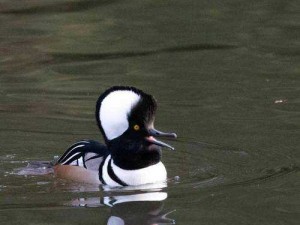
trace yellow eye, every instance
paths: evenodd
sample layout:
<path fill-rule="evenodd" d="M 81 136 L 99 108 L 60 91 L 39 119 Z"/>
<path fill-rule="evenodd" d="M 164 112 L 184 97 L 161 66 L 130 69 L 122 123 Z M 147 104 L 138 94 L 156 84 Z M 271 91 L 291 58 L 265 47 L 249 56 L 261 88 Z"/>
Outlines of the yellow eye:
<path fill-rule="evenodd" d="M 137 131 L 140 129 L 140 126 L 136 124 L 136 126 L 135 124 L 133 128 L 136 132 Z"/>

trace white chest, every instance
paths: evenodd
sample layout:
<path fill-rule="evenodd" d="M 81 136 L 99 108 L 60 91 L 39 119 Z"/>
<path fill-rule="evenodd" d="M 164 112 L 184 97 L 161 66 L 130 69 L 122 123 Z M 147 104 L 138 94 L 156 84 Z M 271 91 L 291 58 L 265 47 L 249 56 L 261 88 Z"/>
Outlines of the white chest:
<path fill-rule="evenodd" d="M 167 173 L 165 167 L 162 162 L 160 162 L 156 164 L 145 168 L 134 170 L 125 170 L 115 165 L 112 159 L 111 164 L 112 169 L 117 177 L 124 182 L 129 185 L 133 185 L 133 186 L 146 184 L 160 182 L 165 181 L 167 177 Z M 105 161 L 105 162 L 103 166 L 103 178 L 106 183 L 110 186 L 121 186 L 111 178 L 108 173 L 108 163 L 112 156 L 108 156 Z"/>

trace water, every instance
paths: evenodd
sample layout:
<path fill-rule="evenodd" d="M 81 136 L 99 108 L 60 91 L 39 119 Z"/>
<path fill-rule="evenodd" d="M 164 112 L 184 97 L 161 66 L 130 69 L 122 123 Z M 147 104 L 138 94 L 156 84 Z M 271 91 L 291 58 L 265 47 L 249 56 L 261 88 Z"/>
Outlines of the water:
<path fill-rule="evenodd" d="M 0 11 L 0 138 L 0 224 L 227 224 L 299 224 L 299 98 L 300 94 L 299 36 L 299 1 L 269 0 L 259 2 L 241 1 L 134 1 L 33 1 L 24 2 L 14 1 L 2 1 Z M 175 152 L 164 150 L 163 159 L 167 169 L 169 180 L 165 187 L 146 187 L 142 190 L 115 189 L 72 183 L 54 178 L 51 174 L 41 176 L 35 175 L 18 175 L 17 168 L 24 167 L 31 161 L 50 161 L 74 142 L 84 138 L 102 140 L 94 118 L 95 102 L 101 92 L 112 85 L 132 85 L 154 95 L 158 101 L 159 107 L 156 118 L 156 127 L 161 130 L 177 132 L 179 139 L 167 141 L 176 148 Z M 40 167 L 37 173 L 43 173 L 47 168 Z"/>

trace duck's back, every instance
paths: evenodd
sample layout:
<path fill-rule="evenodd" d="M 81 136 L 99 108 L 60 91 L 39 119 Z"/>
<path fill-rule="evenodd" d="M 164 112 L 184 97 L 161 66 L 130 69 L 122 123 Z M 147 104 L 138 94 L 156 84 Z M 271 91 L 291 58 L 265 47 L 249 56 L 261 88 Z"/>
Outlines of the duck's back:
<path fill-rule="evenodd" d="M 90 140 L 83 140 L 76 143 L 69 148 L 67 150 L 58 160 L 54 168 L 55 172 L 55 175 L 61 178 L 65 178 L 80 182 L 91 183 L 100 183 L 99 178 L 99 166 L 107 156 L 109 152 L 106 146 L 98 142 Z"/>

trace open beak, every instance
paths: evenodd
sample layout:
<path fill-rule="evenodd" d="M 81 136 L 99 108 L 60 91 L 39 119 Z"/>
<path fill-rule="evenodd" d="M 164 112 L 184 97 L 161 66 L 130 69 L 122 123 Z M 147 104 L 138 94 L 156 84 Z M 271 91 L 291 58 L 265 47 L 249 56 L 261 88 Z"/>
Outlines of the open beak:
<path fill-rule="evenodd" d="M 154 138 L 155 137 L 164 137 L 173 138 L 177 138 L 177 135 L 174 133 L 165 133 L 157 130 L 153 128 L 150 128 L 149 131 L 149 135 L 151 136 L 146 137 L 146 140 L 149 142 L 162 147 L 166 147 L 172 150 L 175 150 L 174 147 L 171 146 L 165 143 Z"/>

